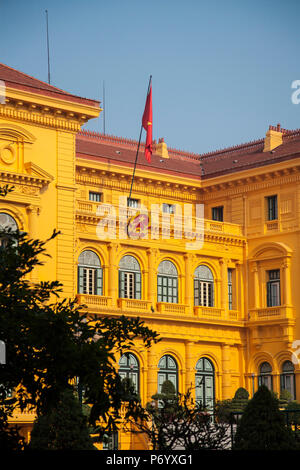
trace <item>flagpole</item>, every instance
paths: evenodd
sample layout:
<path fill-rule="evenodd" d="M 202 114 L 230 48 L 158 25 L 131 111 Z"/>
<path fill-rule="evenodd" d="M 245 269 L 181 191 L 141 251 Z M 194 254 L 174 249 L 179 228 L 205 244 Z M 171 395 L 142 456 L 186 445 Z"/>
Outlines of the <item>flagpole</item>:
<path fill-rule="evenodd" d="M 136 168 L 138 157 L 140 145 L 142 133 L 143 125 L 142 123 L 141 126 L 139 138 L 138 144 L 135 161 L 133 173 L 131 183 L 130 191 L 128 200 L 130 201 L 131 197 L 132 190 L 133 186 L 134 179 Z M 150 75 L 149 81 L 147 95 L 145 96 L 148 96 L 151 84 L 152 79 L 152 75 Z"/>

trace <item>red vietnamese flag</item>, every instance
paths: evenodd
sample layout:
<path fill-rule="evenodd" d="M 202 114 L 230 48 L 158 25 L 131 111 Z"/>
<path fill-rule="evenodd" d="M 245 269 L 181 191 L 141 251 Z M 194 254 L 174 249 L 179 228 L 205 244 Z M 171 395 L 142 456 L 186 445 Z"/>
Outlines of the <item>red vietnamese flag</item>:
<path fill-rule="evenodd" d="M 145 108 L 142 120 L 142 125 L 144 129 L 145 129 L 147 133 L 145 147 L 145 156 L 148 162 L 151 162 L 152 148 L 152 84 L 150 84 L 150 86 L 146 101 Z"/>

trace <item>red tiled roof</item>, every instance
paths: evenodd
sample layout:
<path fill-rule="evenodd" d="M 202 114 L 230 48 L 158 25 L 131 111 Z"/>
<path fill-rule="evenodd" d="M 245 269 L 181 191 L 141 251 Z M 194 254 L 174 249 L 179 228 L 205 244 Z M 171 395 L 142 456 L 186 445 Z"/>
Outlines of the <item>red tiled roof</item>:
<path fill-rule="evenodd" d="M 103 161 L 119 164 L 121 166 L 133 167 L 135 160 L 137 148 L 137 142 L 133 140 L 125 139 L 84 131 L 77 134 L 76 143 L 76 152 L 78 157 L 95 160 L 101 159 Z M 200 173 L 199 161 L 180 160 L 171 158 L 165 159 L 154 153 L 151 159 L 151 164 L 144 158 L 144 143 L 141 143 L 138 160 L 138 169 L 156 170 L 158 172 L 172 174 L 179 176 L 199 179 Z"/>
<path fill-rule="evenodd" d="M 0 80 L 3 80 L 7 86 L 14 88 L 36 93 L 69 101 L 95 107 L 98 108 L 101 102 L 94 100 L 80 97 L 69 93 L 45 82 L 39 80 L 24 73 L 10 67 L 4 64 L 0 63 Z"/>
<path fill-rule="evenodd" d="M 143 156 L 144 144 L 141 144 L 138 164 L 139 168 L 152 169 L 162 173 L 179 174 L 186 177 L 207 179 L 225 174 L 234 173 L 252 168 L 264 166 L 282 161 L 300 157 L 300 129 L 291 131 L 282 129 L 284 143 L 270 152 L 263 152 L 264 144 L 264 138 L 236 146 L 204 154 L 193 154 L 168 148 L 170 159 L 164 159 L 154 153 L 150 165 Z M 77 136 L 77 156 L 94 160 L 100 159 L 109 162 L 114 162 L 122 166 L 134 166 L 137 145 L 137 141 L 105 135 L 87 131 L 81 131 Z"/>

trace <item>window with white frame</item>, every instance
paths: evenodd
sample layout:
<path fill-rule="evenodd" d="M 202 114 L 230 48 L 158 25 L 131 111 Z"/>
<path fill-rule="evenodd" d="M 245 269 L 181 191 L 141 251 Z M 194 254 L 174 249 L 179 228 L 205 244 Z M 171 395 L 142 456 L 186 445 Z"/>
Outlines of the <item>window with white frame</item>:
<path fill-rule="evenodd" d="M 199 265 L 195 271 L 194 276 L 194 306 L 203 306 L 210 307 L 214 306 L 214 280 L 213 275 L 211 271 L 208 267 L 204 265 Z"/>
<path fill-rule="evenodd" d="M 103 289 L 103 274 L 101 265 L 100 260 L 96 253 L 90 250 L 84 250 L 80 255 L 78 259 L 78 293 L 84 294 L 95 295 L 102 295 Z"/>
<path fill-rule="evenodd" d="M 119 369 L 118 373 L 122 380 L 129 380 L 131 384 L 134 388 L 137 393 L 139 393 L 139 363 L 136 357 L 132 353 L 128 353 L 123 354 L 119 361 Z"/>
<path fill-rule="evenodd" d="M 137 299 L 141 299 L 141 273 L 140 266 L 136 258 L 130 255 L 125 255 L 121 260 L 119 264 L 119 298 Z"/>
<path fill-rule="evenodd" d="M 267 306 L 270 307 L 278 306 L 281 304 L 280 287 L 280 271 L 281 270 L 278 269 L 274 270 L 269 270 L 268 273 L 268 277 L 269 279 L 267 283 Z"/>
<path fill-rule="evenodd" d="M 0 238 L 0 247 L 5 247 L 6 244 L 10 233 L 16 232 L 18 230 L 18 226 L 14 218 L 10 215 L 4 212 L 0 213 L 0 230 L 8 230 L 9 232 L 8 234 Z"/>
<path fill-rule="evenodd" d="M 259 386 L 264 385 L 270 390 L 272 390 L 272 369 L 271 365 L 267 362 L 263 362 L 260 366 L 259 368 L 258 383 Z"/>
<path fill-rule="evenodd" d="M 290 361 L 285 361 L 282 366 L 282 371 L 280 377 L 280 389 L 281 391 L 286 390 L 290 393 L 292 401 L 296 399 L 295 382 L 295 369 L 293 363 Z"/>
<path fill-rule="evenodd" d="M 164 213 L 173 214 L 175 214 L 175 206 L 176 208 L 175 204 L 163 203 L 162 208 Z"/>
<path fill-rule="evenodd" d="M 160 264 L 158 268 L 157 283 L 157 296 L 158 302 L 178 303 L 178 275 L 177 270 L 175 266 L 172 262 L 168 260 L 163 260 Z"/>
<path fill-rule="evenodd" d="M 101 202 L 103 197 L 103 194 L 99 192 L 89 191 L 89 200 L 95 202 Z"/>

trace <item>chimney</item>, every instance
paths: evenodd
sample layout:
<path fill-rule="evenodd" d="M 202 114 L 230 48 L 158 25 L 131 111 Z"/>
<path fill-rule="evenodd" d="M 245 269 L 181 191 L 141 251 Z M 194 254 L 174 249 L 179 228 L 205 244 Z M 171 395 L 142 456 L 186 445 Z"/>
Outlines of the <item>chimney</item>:
<path fill-rule="evenodd" d="M 283 135 L 280 124 L 277 124 L 277 126 L 269 126 L 269 130 L 267 131 L 264 143 L 264 152 L 272 151 L 275 148 L 281 145 L 283 141 L 282 138 Z"/>
<path fill-rule="evenodd" d="M 160 138 L 158 144 L 156 144 L 155 149 L 155 153 L 161 157 L 164 158 L 169 158 L 168 149 L 167 150 L 167 145 L 164 141 L 164 138 Z"/>

